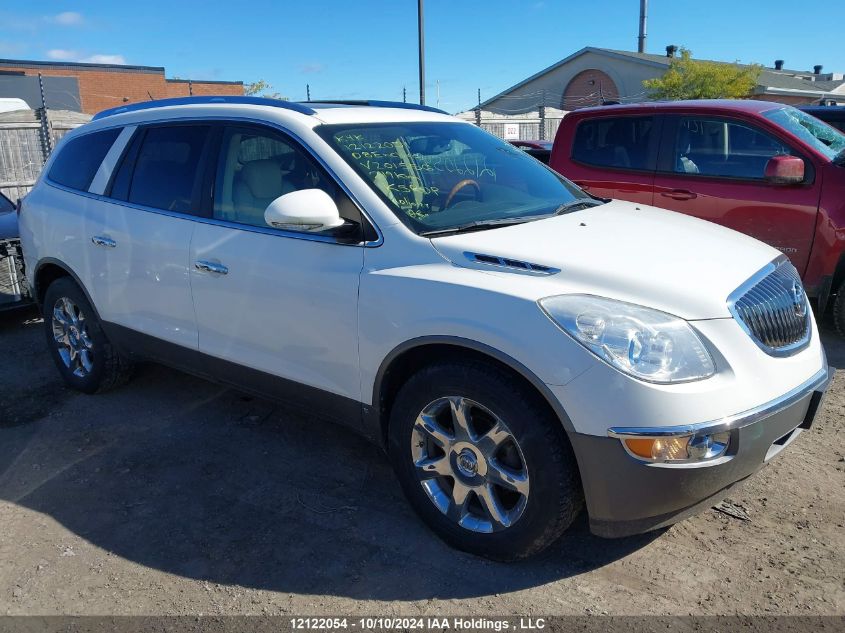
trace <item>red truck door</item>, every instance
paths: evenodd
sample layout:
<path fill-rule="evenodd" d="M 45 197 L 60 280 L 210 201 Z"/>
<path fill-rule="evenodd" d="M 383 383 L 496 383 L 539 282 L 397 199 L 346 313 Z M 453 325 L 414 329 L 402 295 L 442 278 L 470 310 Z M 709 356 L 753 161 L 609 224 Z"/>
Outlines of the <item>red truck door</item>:
<path fill-rule="evenodd" d="M 654 206 L 670 209 L 715 222 L 757 238 L 784 252 L 802 275 L 807 264 L 813 239 L 821 186 L 810 160 L 788 144 L 751 122 L 722 116 L 702 115 L 666 116 L 654 185 Z M 770 158 L 780 154 L 800 155 L 805 161 L 805 182 L 797 185 L 779 185 L 764 180 L 765 165 Z"/>
<path fill-rule="evenodd" d="M 565 117 L 563 127 L 556 140 L 550 164 L 556 170 L 574 182 L 590 194 L 598 197 L 617 198 L 651 205 L 655 165 L 660 135 L 659 124 L 662 118 L 654 115 L 619 115 L 612 116 L 593 116 L 581 119 L 576 115 L 571 115 L 570 125 Z"/>

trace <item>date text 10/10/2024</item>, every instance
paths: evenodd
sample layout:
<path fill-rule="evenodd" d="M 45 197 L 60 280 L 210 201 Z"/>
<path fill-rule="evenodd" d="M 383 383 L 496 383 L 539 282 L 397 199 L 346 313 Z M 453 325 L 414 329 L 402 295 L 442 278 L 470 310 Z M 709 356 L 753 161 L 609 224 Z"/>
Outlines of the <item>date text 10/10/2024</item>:
<path fill-rule="evenodd" d="M 433 631 L 455 630 L 460 631 L 538 631 L 546 628 L 545 618 L 523 617 L 487 618 L 473 617 L 360 617 L 356 618 L 338 617 L 294 617 L 289 620 L 292 629 L 308 631 L 379 630 L 389 631 L 393 630 L 412 631 L 410 630 Z"/>

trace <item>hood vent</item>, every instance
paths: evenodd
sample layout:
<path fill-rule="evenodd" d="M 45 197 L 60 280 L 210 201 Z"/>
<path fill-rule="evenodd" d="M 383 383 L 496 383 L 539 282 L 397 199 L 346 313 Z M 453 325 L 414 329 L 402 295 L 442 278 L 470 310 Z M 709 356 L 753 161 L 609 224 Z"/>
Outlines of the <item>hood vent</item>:
<path fill-rule="evenodd" d="M 505 258 L 492 255 L 469 252 L 465 252 L 465 256 L 471 261 L 477 263 L 524 272 L 545 275 L 552 275 L 560 272 L 560 269 L 515 259 Z"/>

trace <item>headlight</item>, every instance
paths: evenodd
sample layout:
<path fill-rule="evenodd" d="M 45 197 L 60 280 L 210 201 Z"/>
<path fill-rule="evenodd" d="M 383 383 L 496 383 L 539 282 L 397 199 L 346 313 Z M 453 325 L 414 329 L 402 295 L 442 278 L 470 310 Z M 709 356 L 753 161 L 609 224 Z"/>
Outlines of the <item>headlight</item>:
<path fill-rule="evenodd" d="M 709 352 L 689 324 L 682 319 L 666 313 L 637 305 L 589 295 L 560 295 L 539 300 L 540 306 L 553 321 L 578 342 L 598 357 L 624 373 L 646 381 L 658 383 L 674 383 L 704 379 L 715 373 L 715 365 Z"/>

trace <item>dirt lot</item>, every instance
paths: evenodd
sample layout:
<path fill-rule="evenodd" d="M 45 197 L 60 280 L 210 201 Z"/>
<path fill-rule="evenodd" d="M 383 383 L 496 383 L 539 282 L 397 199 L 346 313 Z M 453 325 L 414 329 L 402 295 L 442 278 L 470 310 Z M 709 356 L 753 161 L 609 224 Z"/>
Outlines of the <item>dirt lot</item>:
<path fill-rule="evenodd" d="M 713 509 L 659 533 L 612 542 L 590 536 L 583 519 L 542 559 L 514 565 L 500 565 L 452 551 L 431 535 L 412 513 L 379 450 L 345 430 L 288 414 L 276 406 L 158 366 L 144 366 L 130 385 L 110 394 L 92 397 L 65 391 L 46 353 L 40 321 L 33 310 L 0 316 L 0 343 L 5 361 L 0 368 L 0 614 L 509 614 L 845 614 L 845 427 L 845 344 L 826 327 L 824 335 L 830 362 L 840 370 L 815 428 L 731 497 L 750 517 L 746 522 Z"/>

